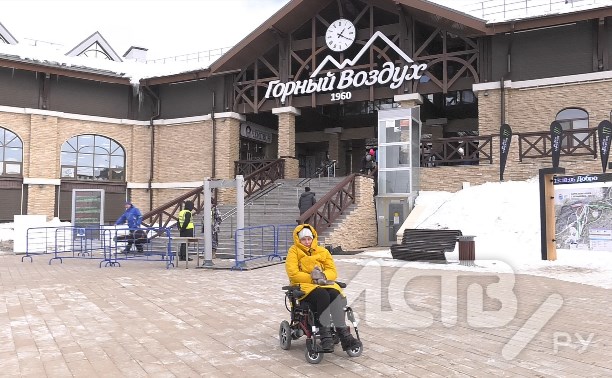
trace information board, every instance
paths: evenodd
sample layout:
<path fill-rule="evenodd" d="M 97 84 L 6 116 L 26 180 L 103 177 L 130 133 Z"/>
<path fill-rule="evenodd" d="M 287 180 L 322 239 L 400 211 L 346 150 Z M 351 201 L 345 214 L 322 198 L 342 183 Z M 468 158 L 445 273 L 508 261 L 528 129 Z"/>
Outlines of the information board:
<path fill-rule="evenodd" d="M 72 225 L 77 228 L 87 229 L 88 228 L 98 230 L 103 223 L 104 217 L 103 211 L 104 207 L 104 190 L 100 189 L 73 189 L 72 204 Z M 99 237 L 99 232 L 87 232 L 86 237 Z"/>

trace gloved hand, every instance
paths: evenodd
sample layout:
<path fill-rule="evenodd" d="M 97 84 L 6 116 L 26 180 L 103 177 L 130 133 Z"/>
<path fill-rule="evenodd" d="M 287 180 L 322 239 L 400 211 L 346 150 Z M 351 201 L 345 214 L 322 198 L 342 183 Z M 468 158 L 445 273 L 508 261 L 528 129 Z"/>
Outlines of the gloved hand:
<path fill-rule="evenodd" d="M 311 273 L 311 277 L 313 281 L 313 283 L 320 285 L 330 285 L 334 283 L 333 281 L 327 280 L 325 274 L 321 271 L 319 266 L 315 266 Z"/>

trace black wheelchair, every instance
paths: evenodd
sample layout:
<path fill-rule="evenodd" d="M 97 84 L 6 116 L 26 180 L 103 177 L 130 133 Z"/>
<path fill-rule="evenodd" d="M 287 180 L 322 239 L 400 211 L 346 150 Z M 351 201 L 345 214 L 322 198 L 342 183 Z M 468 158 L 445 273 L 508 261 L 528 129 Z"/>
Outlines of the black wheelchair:
<path fill-rule="evenodd" d="M 304 295 L 299 286 L 295 286 L 285 286 L 281 289 L 285 291 L 285 306 L 292 316 L 290 321 L 285 320 L 281 322 L 279 332 L 279 339 L 281 348 L 285 350 L 290 349 L 292 340 L 296 340 L 305 335 L 306 337 L 306 344 L 305 357 L 306 361 L 312 364 L 317 364 L 323 360 L 324 353 L 331 353 L 323 350 L 320 345 L 320 339 L 319 330 L 315 325 L 315 314 L 310 310 L 308 302 L 301 302 L 297 299 Z M 346 305 L 345 310 L 347 318 L 352 325 L 355 332 L 356 339 L 360 341 L 357 325 L 352 309 Z M 357 357 L 361 355 L 363 351 L 363 347 L 359 342 L 359 346 L 345 350 L 350 357 Z M 334 344 L 340 343 L 340 339 L 332 323 L 331 330 Z M 336 282 L 341 288 L 345 288 L 347 284 Z"/>

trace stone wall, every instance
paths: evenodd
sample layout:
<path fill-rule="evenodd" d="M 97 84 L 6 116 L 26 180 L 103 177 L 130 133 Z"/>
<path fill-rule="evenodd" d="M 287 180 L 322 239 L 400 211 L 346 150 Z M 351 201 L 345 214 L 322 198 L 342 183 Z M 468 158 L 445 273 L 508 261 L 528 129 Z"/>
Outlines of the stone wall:
<path fill-rule="evenodd" d="M 377 236 L 376 213 L 374 199 L 374 183 L 372 179 L 357 175 L 355 186 L 356 203 L 350 209 L 349 213 L 338 222 L 330 233 L 324 235 L 325 244 L 336 246 L 341 246 L 343 250 L 353 250 L 377 245 Z"/>

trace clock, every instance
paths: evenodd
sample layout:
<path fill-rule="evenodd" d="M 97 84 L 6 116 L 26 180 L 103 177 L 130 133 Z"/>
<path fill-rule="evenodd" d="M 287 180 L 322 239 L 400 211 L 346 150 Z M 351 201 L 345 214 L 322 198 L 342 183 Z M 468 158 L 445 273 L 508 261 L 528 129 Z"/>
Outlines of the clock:
<path fill-rule="evenodd" d="M 356 34 L 356 30 L 354 24 L 350 21 L 346 19 L 338 19 L 330 24 L 326 32 L 325 39 L 327 44 L 331 50 L 338 52 L 346 50 L 352 45 L 355 40 Z"/>

